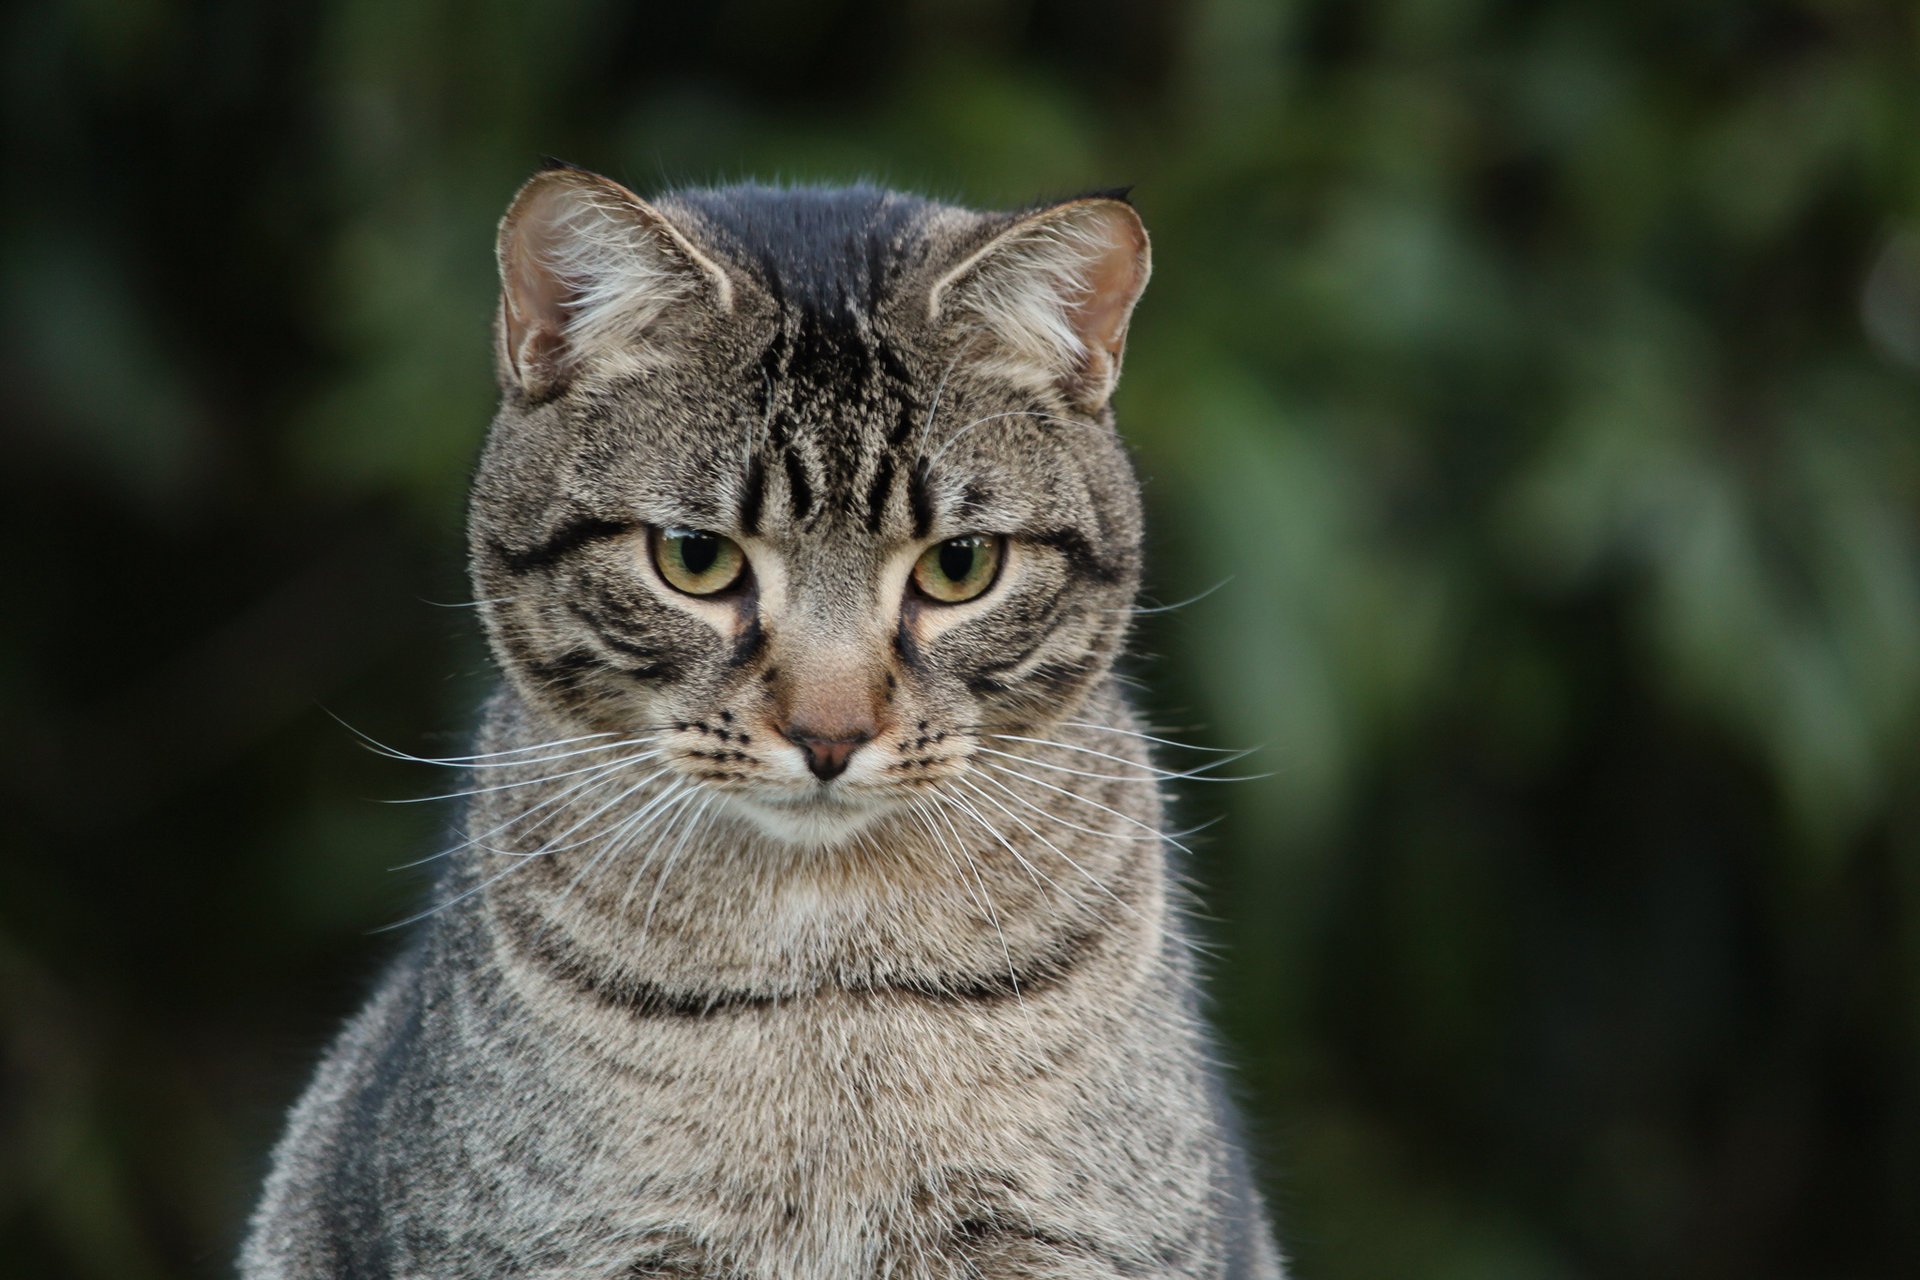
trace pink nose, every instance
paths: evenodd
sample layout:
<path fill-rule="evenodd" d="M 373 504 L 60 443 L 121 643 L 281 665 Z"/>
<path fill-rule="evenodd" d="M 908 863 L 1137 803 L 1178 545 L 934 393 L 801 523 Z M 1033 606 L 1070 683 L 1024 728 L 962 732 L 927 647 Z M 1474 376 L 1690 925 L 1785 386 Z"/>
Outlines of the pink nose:
<path fill-rule="evenodd" d="M 844 772 L 849 758 L 856 749 L 871 739 L 871 734 L 864 733 L 839 737 L 819 736 L 797 727 L 786 731 L 786 736 L 800 748 L 805 756 L 809 770 L 822 781 L 828 781 Z"/>

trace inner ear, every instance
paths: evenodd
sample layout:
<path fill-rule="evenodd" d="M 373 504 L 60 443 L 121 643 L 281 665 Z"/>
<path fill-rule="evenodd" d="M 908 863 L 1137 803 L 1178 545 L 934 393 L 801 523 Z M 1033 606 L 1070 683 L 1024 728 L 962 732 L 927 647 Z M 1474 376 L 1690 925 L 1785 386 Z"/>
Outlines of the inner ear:
<path fill-rule="evenodd" d="M 1012 377 L 1048 386 L 1086 412 L 1098 412 L 1107 402 L 1118 377 L 1129 319 L 1150 273 L 1150 243 L 1137 213 L 1122 199 L 1097 197 L 1066 202 L 1018 220 L 936 283 L 929 300 L 935 321 L 972 328 L 979 356 Z"/>
<path fill-rule="evenodd" d="M 502 378 L 536 399 L 561 391 L 590 361 L 626 366 L 658 363 L 671 357 L 670 322 L 703 301 L 724 311 L 731 306 L 731 286 L 725 272 L 693 244 L 662 212 L 611 179 L 565 166 L 540 172 L 521 189 L 501 222 L 497 251 L 502 290 L 498 357 Z"/>

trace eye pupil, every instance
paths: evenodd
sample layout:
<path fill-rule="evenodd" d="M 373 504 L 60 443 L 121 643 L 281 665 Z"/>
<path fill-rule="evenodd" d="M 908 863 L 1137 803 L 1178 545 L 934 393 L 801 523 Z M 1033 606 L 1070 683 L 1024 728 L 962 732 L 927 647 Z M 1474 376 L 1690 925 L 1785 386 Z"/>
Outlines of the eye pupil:
<path fill-rule="evenodd" d="M 973 569 L 978 549 L 973 541 L 956 539 L 942 545 L 938 554 L 938 566 L 941 573 L 951 581 L 958 583 L 964 581 Z"/>
<path fill-rule="evenodd" d="M 678 537 L 680 559 L 688 572 L 695 575 L 703 574 L 716 563 L 720 551 L 719 540 L 713 535 L 705 533 L 689 533 Z"/>
<path fill-rule="evenodd" d="M 714 595 L 730 587 L 740 580 L 746 568 L 746 557 L 738 544 L 721 534 L 694 529 L 665 528 L 653 530 L 650 541 L 654 567 L 668 585 L 687 594 L 699 596 Z"/>
<path fill-rule="evenodd" d="M 1003 538 L 990 535 L 969 535 L 949 539 L 926 549 L 914 564 L 912 580 L 921 595 L 941 604 L 959 604 L 983 595 L 997 578 L 1004 542 Z"/>

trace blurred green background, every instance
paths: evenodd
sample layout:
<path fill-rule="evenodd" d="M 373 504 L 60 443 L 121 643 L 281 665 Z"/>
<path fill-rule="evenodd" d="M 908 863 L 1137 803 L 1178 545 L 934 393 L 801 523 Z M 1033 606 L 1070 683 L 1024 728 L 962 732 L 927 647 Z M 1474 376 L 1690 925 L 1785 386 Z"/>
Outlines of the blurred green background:
<path fill-rule="evenodd" d="M 1187 792 L 1185 815 L 1226 819 L 1202 837 L 1199 873 L 1222 951 L 1215 987 L 1289 1249 L 1312 1280 L 1894 1277 L 1920 1260 L 1920 24 L 1904 3 L 1046 0 L 683 4 L 96 1 L 14 7 L 3 23 L 8 199 L 0 206 L 7 543 L 0 883 L 0 1272 L 122 1280 L 223 1274 L 280 1117 L 337 1021 L 356 1005 L 422 881 L 387 869 L 427 851 L 449 815 L 377 803 L 445 780 L 365 753 L 327 711 L 408 750 L 457 747 L 489 682 L 461 572 L 462 491 L 489 413 L 493 221 L 544 152 L 650 189 L 733 178 L 881 181 L 987 206 L 1131 181 L 1157 250 L 1117 406 L 1148 486 L 1153 601 L 1203 600 L 1145 620 L 1136 669 L 1158 722 L 1206 744 L 1261 744 L 1266 780 Z"/>

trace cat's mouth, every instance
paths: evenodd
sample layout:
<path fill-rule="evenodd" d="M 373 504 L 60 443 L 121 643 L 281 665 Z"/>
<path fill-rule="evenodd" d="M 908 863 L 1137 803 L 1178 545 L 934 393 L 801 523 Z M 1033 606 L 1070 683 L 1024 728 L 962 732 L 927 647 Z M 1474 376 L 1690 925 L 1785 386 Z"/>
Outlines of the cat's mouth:
<path fill-rule="evenodd" d="M 839 786 L 824 784 L 806 791 L 734 795 L 737 805 L 762 831 L 785 842 L 815 847 L 838 843 L 854 836 L 891 807 L 874 796 L 856 793 Z"/>

